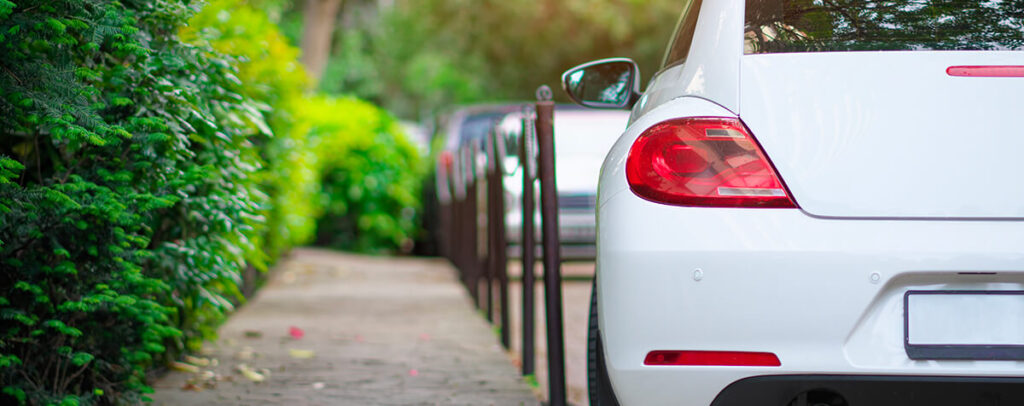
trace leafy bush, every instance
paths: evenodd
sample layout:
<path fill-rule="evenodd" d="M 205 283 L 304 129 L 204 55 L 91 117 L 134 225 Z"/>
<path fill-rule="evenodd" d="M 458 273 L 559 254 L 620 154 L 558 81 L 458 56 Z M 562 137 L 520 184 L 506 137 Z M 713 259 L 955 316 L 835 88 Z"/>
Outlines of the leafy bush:
<path fill-rule="evenodd" d="M 145 389 L 144 372 L 171 345 L 180 349 L 188 339 L 205 336 L 238 294 L 239 269 L 248 261 L 262 260 L 249 239 L 255 234 L 262 195 L 249 175 L 261 167 L 250 137 L 264 127 L 262 115 L 237 92 L 240 84 L 229 61 L 210 49 L 180 42 L 174 34 L 188 15 L 189 7 L 180 1 L 126 2 L 89 1 L 79 2 L 23 1 L 16 6 L 5 0 L 0 3 L 0 53 L 0 121 L 6 123 L 0 134 L 0 164 L 5 169 L 0 188 L 0 237 L 3 262 L 0 266 L 0 326 L 4 393 L 29 403 L 89 402 L 120 397 L 129 400 Z"/>
<path fill-rule="evenodd" d="M 190 21 L 190 25 L 181 31 L 182 40 L 194 43 L 201 43 L 237 58 L 240 80 L 247 85 L 241 91 L 246 98 L 255 102 L 264 116 L 274 136 L 259 143 L 260 154 L 266 163 L 263 171 L 257 175 L 258 181 L 271 198 L 261 213 L 267 223 L 259 238 L 263 251 L 271 258 L 275 258 L 294 245 L 309 242 L 315 230 L 315 218 L 320 212 L 310 207 L 306 190 L 315 188 L 316 177 L 310 172 L 304 134 L 291 130 L 295 125 L 294 104 L 305 97 L 311 83 L 305 71 L 298 61 L 299 50 L 288 43 L 264 11 L 249 7 L 243 0 L 216 0 L 207 4 Z"/>
<path fill-rule="evenodd" d="M 249 89 L 248 96 L 261 102 L 275 137 L 262 146 L 262 155 L 267 162 L 262 184 L 271 196 L 265 216 L 264 251 L 274 257 L 291 246 L 315 241 L 320 245 L 365 252 L 409 251 L 419 203 L 417 198 L 422 170 L 417 151 L 407 140 L 389 114 L 367 103 L 347 98 L 339 99 L 309 94 L 310 81 L 297 62 L 298 53 L 264 12 L 247 6 L 242 0 L 214 0 L 192 19 L 193 27 L 182 33 L 185 38 L 207 38 L 215 49 L 241 58 L 240 75 L 244 83 L 259 83 Z"/>
<path fill-rule="evenodd" d="M 418 199 L 422 173 L 422 168 L 416 148 L 399 132 L 397 123 L 390 115 L 367 103 L 354 99 L 337 99 L 325 97 L 315 97 L 304 100 L 297 112 L 299 122 L 307 125 L 311 150 L 315 151 L 318 170 L 322 177 L 322 189 L 318 197 L 326 212 L 317 225 L 317 244 L 365 252 L 410 251 L 419 203 Z"/>
<path fill-rule="evenodd" d="M 43 0 L 0 1 L 0 193 L 0 403 L 64 404 L 137 402 L 147 390 L 144 371 L 208 338 L 241 297 L 239 286 L 244 267 L 262 268 L 292 245 L 313 239 L 317 219 L 327 212 L 350 220 L 337 231 L 354 235 L 337 245 L 369 251 L 395 249 L 405 243 L 414 213 L 415 156 L 383 112 L 354 100 L 335 100 L 307 95 L 305 75 L 295 61 L 296 51 L 282 40 L 272 22 L 240 0 L 216 1 L 211 9 L 196 16 L 192 28 L 184 28 L 199 5 L 187 0 L 59 1 Z M 343 206 L 330 199 L 350 197 Z"/>

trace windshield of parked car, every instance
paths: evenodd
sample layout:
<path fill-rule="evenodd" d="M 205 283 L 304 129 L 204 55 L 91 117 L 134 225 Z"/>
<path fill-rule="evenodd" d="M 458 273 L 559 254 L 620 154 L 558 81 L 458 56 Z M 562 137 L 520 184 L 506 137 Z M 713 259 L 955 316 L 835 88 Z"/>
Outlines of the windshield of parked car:
<path fill-rule="evenodd" d="M 504 113 L 493 112 L 470 115 L 464 120 L 459 128 L 459 132 L 460 146 L 477 139 L 482 139 L 487 135 L 494 123 L 502 117 Z"/>
<path fill-rule="evenodd" d="M 1024 0 L 992 0 L 988 1 L 966 0 L 869 1 L 861 0 L 746 0 L 745 54 L 877 50 L 1017 50 L 1024 49 Z"/>

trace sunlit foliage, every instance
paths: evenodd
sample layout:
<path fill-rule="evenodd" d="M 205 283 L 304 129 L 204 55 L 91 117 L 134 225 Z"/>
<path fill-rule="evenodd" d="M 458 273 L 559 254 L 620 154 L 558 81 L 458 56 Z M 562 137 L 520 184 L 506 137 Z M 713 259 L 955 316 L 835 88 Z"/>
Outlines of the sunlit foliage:
<path fill-rule="evenodd" d="M 298 51 L 286 44 L 265 14 L 241 0 L 220 0 L 188 22 L 203 3 L 185 0 L 63 1 L 37 0 L 0 0 L 0 389 L 0 403 L 59 404 L 135 403 L 144 399 L 146 371 L 178 353 L 196 348 L 243 298 L 240 289 L 244 269 L 261 269 L 292 245 L 314 239 L 316 223 L 325 213 L 354 219 L 338 246 L 373 251 L 397 250 L 405 244 L 417 203 L 403 193 L 415 193 L 416 157 L 384 112 L 357 100 L 332 100 L 309 94 L 304 74 L 295 60 Z M 378 182 L 374 187 L 363 186 L 371 176 Z M 338 209 L 336 197 L 350 198 Z M 371 170 L 352 176 L 347 170 Z M 372 162 L 367 168 L 351 162 Z"/>

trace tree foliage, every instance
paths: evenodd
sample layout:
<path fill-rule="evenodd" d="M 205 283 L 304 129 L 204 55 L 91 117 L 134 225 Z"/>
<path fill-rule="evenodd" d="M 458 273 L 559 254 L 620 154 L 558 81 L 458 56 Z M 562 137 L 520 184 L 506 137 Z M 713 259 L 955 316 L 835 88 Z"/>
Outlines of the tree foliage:
<path fill-rule="evenodd" d="M 267 164 L 262 184 L 271 196 L 265 214 L 267 226 L 262 238 L 266 252 L 275 256 L 293 245 L 311 242 L 342 249 L 378 253 L 408 250 L 416 230 L 414 220 L 419 210 L 418 191 L 423 166 L 415 149 L 400 131 L 391 115 L 370 104 L 356 99 L 327 97 L 309 93 L 310 79 L 297 61 L 299 50 L 289 43 L 263 9 L 276 7 L 266 1 L 257 1 L 258 8 L 244 6 L 248 2 L 237 0 L 219 0 L 210 2 L 193 20 L 194 28 L 185 31 L 185 38 L 209 38 L 212 47 L 241 58 L 240 76 L 244 82 L 260 84 L 244 89 L 246 96 L 261 102 L 275 137 L 262 145 L 261 152 Z"/>
<path fill-rule="evenodd" d="M 660 0 L 649 1 L 539 0 L 397 0 L 392 8 L 348 19 L 362 23 L 339 27 L 335 40 L 335 51 L 321 85 L 325 90 L 351 94 L 376 102 L 404 117 L 415 117 L 455 104 L 483 101 L 532 99 L 537 86 L 544 83 L 556 88 L 563 70 L 589 60 L 617 56 L 631 57 L 638 61 L 647 79 L 656 71 L 682 8 L 680 1 Z"/>

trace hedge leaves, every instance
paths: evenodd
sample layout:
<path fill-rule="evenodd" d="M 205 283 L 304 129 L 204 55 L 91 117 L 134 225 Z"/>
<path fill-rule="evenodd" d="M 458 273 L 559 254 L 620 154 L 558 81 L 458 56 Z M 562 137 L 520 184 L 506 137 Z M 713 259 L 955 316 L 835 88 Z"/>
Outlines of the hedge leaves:
<path fill-rule="evenodd" d="M 358 101 L 323 102 L 307 93 L 293 48 L 278 40 L 276 59 L 228 47 L 225 38 L 258 43 L 277 34 L 273 24 L 240 1 L 219 1 L 210 7 L 236 7 L 251 20 L 197 17 L 189 28 L 189 20 L 203 4 L 186 0 L 0 0 L 0 389 L 0 401 L 36 404 L 107 404 L 145 401 L 145 372 L 175 354 L 195 348 L 243 298 L 240 289 L 244 269 L 260 269 L 294 244 L 310 241 L 317 220 L 340 204 L 349 208 L 339 214 L 356 218 L 354 231 L 338 230 L 339 234 L 363 235 L 340 246 L 372 251 L 400 247 L 412 232 L 415 201 L 416 157 L 385 114 Z M 336 185 L 321 182 L 353 177 L 378 176 L 387 187 L 370 202 L 352 204 L 334 202 Z M 306 103 L 339 103 L 330 118 L 296 119 Z M 344 111 L 358 107 L 377 115 L 380 122 L 369 132 Z M 381 160 L 378 168 L 340 165 L 337 161 Z M 381 172 L 339 174 L 338 169 Z M 330 145 L 333 151 L 314 150 L 317 145 Z M 255 30 L 229 30 L 246 24 Z M 292 74 L 266 76 L 276 70 Z M 332 127 L 315 120 L 341 123 Z"/>

